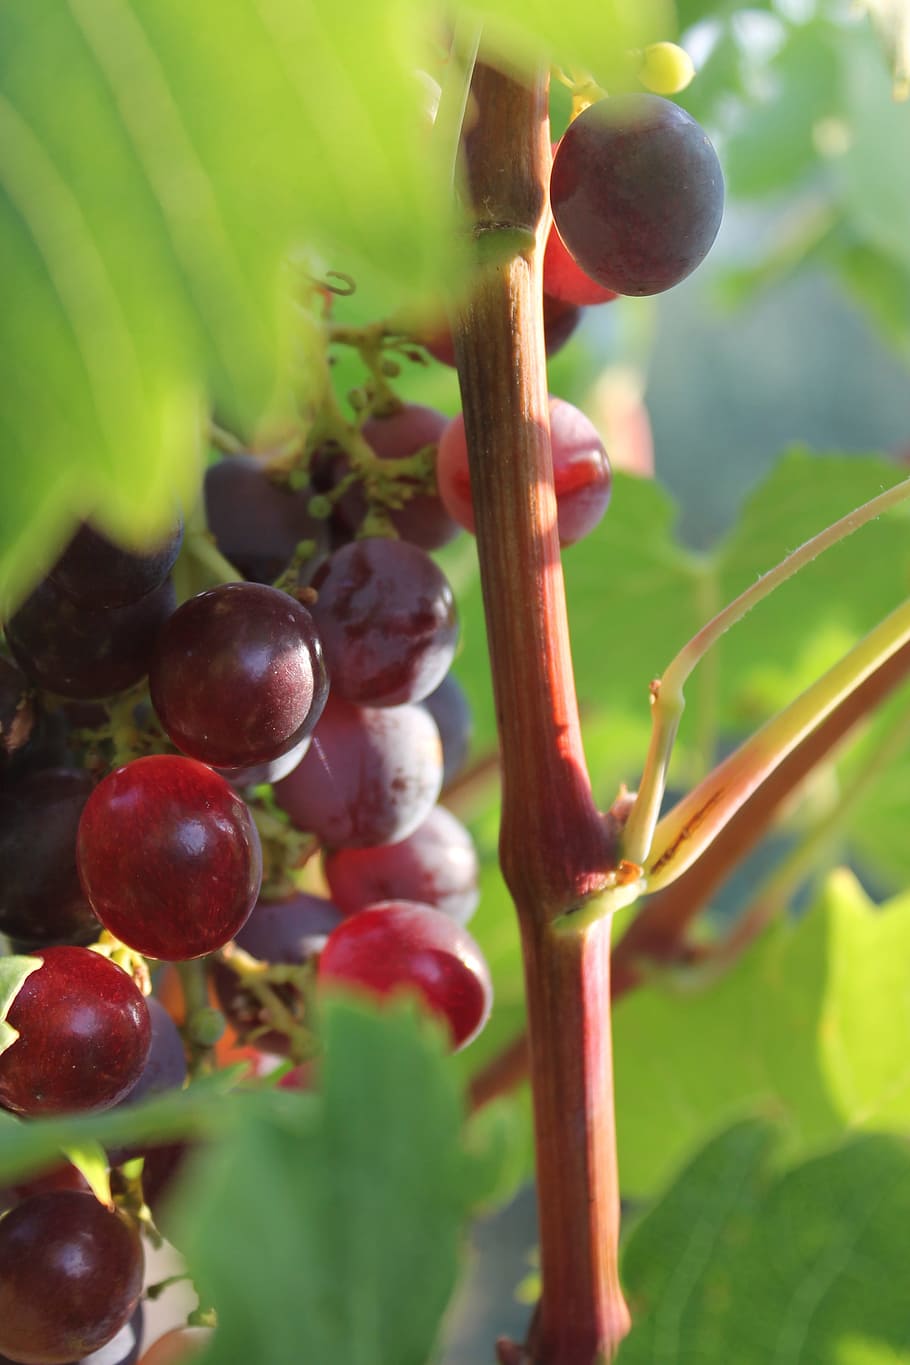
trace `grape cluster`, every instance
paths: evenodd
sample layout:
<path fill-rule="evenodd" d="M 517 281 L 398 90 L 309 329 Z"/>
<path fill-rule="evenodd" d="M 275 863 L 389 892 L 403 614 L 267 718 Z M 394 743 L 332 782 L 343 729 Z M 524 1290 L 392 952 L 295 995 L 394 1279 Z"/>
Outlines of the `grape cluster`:
<path fill-rule="evenodd" d="M 202 496 L 210 541 L 236 577 L 178 599 L 171 574 L 185 533 L 180 517 L 150 549 L 126 551 L 86 522 L 43 579 L 4 624 L 5 652 L 0 656 L 0 929 L 12 951 L 0 957 L 0 1108 L 25 1119 L 103 1110 L 182 1086 L 199 1057 L 287 1058 L 295 1065 L 282 1084 L 307 1084 L 307 1061 L 317 1050 L 312 994 L 343 989 L 380 1001 L 407 991 L 438 1021 L 454 1049 L 467 1045 L 484 1025 L 493 1000 L 490 972 L 467 927 L 478 900 L 478 860 L 469 832 L 440 801 L 467 760 L 471 714 L 451 672 L 459 629 L 451 586 L 430 553 L 475 524 L 463 420 L 397 399 L 387 381 L 399 366 L 362 346 L 372 377 L 345 423 L 334 406 L 314 442 L 277 466 L 234 448 L 208 468 Z M 668 287 L 693 269 L 718 231 L 723 186 L 712 148 L 688 115 L 655 94 L 594 105 L 572 123 L 556 150 L 550 191 L 555 223 L 545 248 L 542 305 L 549 349 L 567 339 L 585 306 Z M 157 1222 L 167 1228 L 166 1195 L 188 1149 L 180 1143 L 109 1153 L 114 1204 L 107 1208 L 68 1161 L 0 1193 L 0 1365 L 66 1365 L 104 1348 L 112 1365 L 139 1358 L 143 1256 L 123 1163 L 142 1157 L 142 1195 Z M 578 409 L 554 396 L 550 412 L 559 540 L 569 547 L 596 527 L 611 497 L 611 467 L 597 431 Z M 204 975 L 175 1005 L 169 965 L 198 963 Z M 451 362 L 451 340 L 440 333 L 425 348 Z M 412 359 L 424 353 L 389 330 L 387 342 Z M 200 1341 L 177 1334 L 159 1357 Z M 217 1040 L 222 1014 L 230 1022 L 228 1043 Z"/>

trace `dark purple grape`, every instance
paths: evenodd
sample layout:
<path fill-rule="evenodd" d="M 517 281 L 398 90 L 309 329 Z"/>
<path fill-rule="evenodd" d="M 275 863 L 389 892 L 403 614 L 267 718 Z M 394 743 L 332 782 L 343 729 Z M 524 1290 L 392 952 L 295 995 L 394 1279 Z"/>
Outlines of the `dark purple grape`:
<path fill-rule="evenodd" d="M 52 769 L 27 775 L 16 785 L 0 793 L 0 930 L 22 943 L 38 946 L 61 940 L 94 938 L 101 928 L 81 888 L 76 865 L 76 838 L 81 812 L 95 785 L 87 772 L 81 770 Z"/>
<path fill-rule="evenodd" d="M 185 1050 L 179 1029 L 161 1002 L 152 996 L 146 999 L 150 1019 L 151 1033 L 150 1046 L 146 1062 L 136 1082 L 120 1101 L 120 1105 L 131 1105 L 163 1093 L 181 1088 L 186 1080 L 188 1072 Z"/>
<path fill-rule="evenodd" d="M 13 756 L 25 746 L 31 736 L 35 719 L 31 685 L 25 675 L 5 658 L 0 657 L 0 762 Z"/>
<path fill-rule="evenodd" d="M 453 1047 L 462 1048 L 478 1034 L 488 1018 L 492 1003 L 492 985 L 489 969 L 476 942 L 464 928 L 431 907 L 404 901 L 392 901 L 372 907 L 348 918 L 331 935 L 318 961 L 319 985 L 344 986 L 380 999 L 408 990 L 416 992 L 430 1010 L 448 1025 Z"/>
<path fill-rule="evenodd" d="M 262 583 L 273 583 L 287 566 L 300 542 L 314 541 L 314 552 L 308 563 L 313 568 L 329 551 L 329 529 L 326 521 L 311 516 L 307 508 L 314 491 L 308 487 L 295 492 L 269 478 L 267 468 L 256 457 L 239 455 L 223 458 L 207 468 L 204 486 L 207 522 L 218 548 L 246 579 Z M 308 569 L 305 564 L 300 575 L 303 581 L 308 581 Z"/>
<path fill-rule="evenodd" d="M 435 409 L 415 404 L 403 404 L 389 414 L 370 418 L 362 427 L 362 435 L 378 457 L 384 460 L 405 458 L 428 446 L 435 446 L 449 419 Z M 426 550 L 438 549 L 453 539 L 461 528 L 450 516 L 436 494 L 421 493 L 407 499 L 401 508 L 390 509 L 390 520 L 401 538 Z M 363 482 L 356 482 L 342 497 L 336 508 L 336 519 L 347 531 L 350 539 L 356 534 L 369 508 Z M 337 460 L 336 478 L 348 472 L 348 462 L 342 456 Z"/>
<path fill-rule="evenodd" d="M 7 1020 L 20 1036 L 0 1055 L 0 1104 L 18 1113 L 33 1116 L 109 1108 L 122 1099 L 139 1078 L 149 1053 L 151 1025 L 145 999 L 126 972 L 109 959 L 83 947 L 60 946 L 40 950 L 35 955 L 43 964 L 26 977 L 8 1011 Z"/>
<path fill-rule="evenodd" d="M 559 144 L 551 171 L 550 196 L 556 227 L 569 252 L 586 275 L 604 287 L 625 295 L 649 295 L 664 291 L 683 280 L 705 257 L 719 230 L 723 212 L 724 180 L 716 152 L 702 128 L 685 110 L 660 96 L 642 93 L 613 96 L 590 106 L 570 124 Z"/>
<path fill-rule="evenodd" d="M 83 1358 L 110 1342 L 134 1314 L 142 1288 L 144 1260 L 138 1232 L 124 1217 L 105 1208 L 93 1195 L 66 1190 L 36 1196 L 21 1203 L 0 1221 L 0 1350 L 14 1361 L 34 1365 L 60 1365 Z"/>
<path fill-rule="evenodd" d="M 152 662 L 149 680 L 151 699 L 163 727 L 176 746 L 195 759 L 221 768 L 240 767 L 269 762 L 292 750 L 314 730 L 328 694 L 328 678 L 321 642 L 309 611 L 288 595 L 267 585 L 231 582 L 200 594 L 183 603 L 166 624 L 159 637 Z"/>
<path fill-rule="evenodd" d="M 461 924 L 467 923 L 477 906 L 479 866 L 473 840 L 464 825 L 444 807 L 436 806 L 412 834 L 397 843 L 373 848 L 336 850 L 325 857 L 324 870 L 334 902 L 347 916 L 378 902 L 396 900 L 415 901 L 430 905 Z"/>
<path fill-rule="evenodd" d="M 175 608 L 176 599 L 170 579 L 138 601 L 113 610 L 96 610 L 78 606 L 60 589 L 46 578 L 5 625 L 9 646 L 21 668 L 38 686 L 68 698 L 86 699 L 110 696 L 131 687 L 147 674 L 158 632 Z"/>
<path fill-rule="evenodd" d="M 77 840 L 77 864 L 84 889 L 100 921 L 122 942 L 148 956 L 173 961 L 198 958 L 221 947 L 239 931 L 258 897 L 262 874 L 262 856 L 258 833 L 250 811 L 225 780 L 200 762 L 179 756 L 157 755 L 138 759 L 111 773 L 96 787 L 83 812 Z"/>
<path fill-rule="evenodd" d="M 51 581 L 78 605 L 96 610 L 123 607 L 142 598 L 162 584 L 176 561 L 183 539 L 183 522 L 179 517 L 155 547 L 143 552 L 132 551 L 112 542 L 87 523 L 83 523 L 49 574 Z"/>
<path fill-rule="evenodd" d="M 323 898 L 300 893 L 286 900 L 258 902 L 245 926 L 236 939 L 237 945 L 259 960 L 273 964 L 302 965 L 321 950 L 328 935 L 345 918 L 337 907 Z M 267 1052 L 282 1055 L 287 1054 L 289 1043 L 287 1035 L 273 1029 L 266 1030 L 266 1022 L 261 1003 L 229 965 L 214 961 L 212 965 L 212 975 L 220 1006 L 240 1037 Z M 298 1022 L 304 1022 L 304 1001 L 292 984 L 283 984 L 272 988 Z"/>
<path fill-rule="evenodd" d="M 443 776 L 443 793 L 463 768 L 469 751 L 472 733 L 472 717 L 468 700 L 461 686 L 453 674 L 449 673 L 438 687 L 419 703 L 433 716 L 439 730 L 442 744 L 444 769 Z"/>
<path fill-rule="evenodd" d="M 314 735 L 310 749 L 296 769 L 274 788 L 276 801 L 298 828 L 315 833 L 329 847 L 360 847 L 388 843 L 405 838 L 425 819 L 439 795 L 442 776 L 442 759 L 439 732 L 431 716 L 418 705 L 379 709 L 358 707 L 331 696 Z"/>
<path fill-rule="evenodd" d="M 364 706 L 393 706 L 421 700 L 443 680 L 454 655 L 458 632 L 453 593 L 443 573 L 425 552 L 406 542 L 372 537 L 340 548 L 324 565 L 313 581 L 319 597 L 311 610 L 324 646 L 335 695 Z"/>

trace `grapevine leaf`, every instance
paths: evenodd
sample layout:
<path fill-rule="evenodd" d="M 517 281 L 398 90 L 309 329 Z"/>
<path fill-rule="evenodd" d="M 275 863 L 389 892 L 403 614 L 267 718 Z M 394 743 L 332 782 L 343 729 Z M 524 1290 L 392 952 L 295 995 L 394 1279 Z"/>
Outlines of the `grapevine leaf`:
<path fill-rule="evenodd" d="M 907 1297 L 896 1291 L 893 1268 L 902 1263 L 910 1205 L 910 1149 L 906 1140 L 878 1135 L 859 1137 L 782 1175 L 775 1171 L 776 1133 L 769 1125 L 754 1122 L 739 1125 L 717 1137 L 699 1153 L 653 1210 L 635 1228 L 623 1254 L 624 1280 L 636 1312 L 634 1328 L 619 1352 L 619 1365 L 679 1364 L 692 1360 L 735 1360 L 738 1365 L 765 1365 L 769 1361 L 835 1361 L 858 1365 L 909 1361 Z"/>
<path fill-rule="evenodd" d="M 19 1033 L 8 1021 L 8 1013 L 15 1000 L 24 981 L 35 971 L 43 965 L 42 959 L 30 956 L 9 956 L 0 958 L 0 1056 L 20 1037 Z"/>
<path fill-rule="evenodd" d="M 850 873 L 842 870 L 830 879 L 818 903 L 797 923 L 783 924 L 767 934 L 734 969 L 709 985 L 655 983 L 622 1000 L 616 1009 L 615 1028 L 618 1139 L 624 1187 L 630 1195 L 653 1193 L 708 1132 L 744 1114 L 773 1113 L 787 1120 L 787 1153 L 792 1159 L 837 1138 L 848 1128 L 863 1126 L 904 1132 L 910 1123 L 910 1072 L 905 1041 L 910 1024 L 910 1007 L 902 982 L 910 950 L 910 898 L 903 896 L 880 909 L 871 903 Z"/>
<path fill-rule="evenodd" d="M 484 43 L 496 47 L 512 63 L 523 60 L 529 64 L 556 60 L 565 64 L 576 63 L 605 86 L 627 83 L 636 65 L 629 60 L 630 53 L 651 41 L 674 36 L 676 24 L 672 6 L 665 0 L 640 0 L 634 7 L 617 0 L 573 0 L 557 9 L 547 0 L 471 0 L 461 8 L 483 26 Z"/>
<path fill-rule="evenodd" d="M 361 306 L 375 316 L 419 300 L 457 275 L 450 173 L 429 134 L 417 72 L 429 53 L 425 9 L 415 0 L 362 4 L 353 25 L 346 10 L 325 0 L 239 0 L 228 7 L 158 0 L 74 0 L 62 6 L 11 5 L 0 8 L 0 236 L 6 296 L 0 327 L 3 459 L 0 463 L 0 600 L 16 601 L 49 563 L 79 515 L 91 513 L 113 534 L 138 542 L 160 530 L 172 514 L 174 499 L 189 504 L 199 484 L 202 422 L 209 397 L 223 416 L 249 434 L 269 410 L 285 415 L 284 367 L 302 342 L 289 308 L 296 281 L 286 262 L 302 244 L 318 255 L 300 271 L 344 270 L 356 278 Z M 304 355 L 294 378 L 299 398 L 321 370 Z"/>
<path fill-rule="evenodd" d="M 357 1004 L 338 1000 L 325 1008 L 323 1091 L 314 1106 L 299 1106 L 300 1097 L 284 1093 L 282 1106 L 250 1113 L 194 1176 L 185 1207 L 185 1236 L 181 1241 L 203 1296 L 218 1308 L 220 1330 L 206 1361 L 213 1365 L 259 1360 L 344 1361 L 354 1365 L 425 1365 L 438 1333 L 440 1319 L 455 1283 L 460 1227 L 478 1188 L 479 1174 L 460 1147 L 461 1105 L 440 1029 L 420 1021 L 411 1006 L 378 1013 Z M 255 1248 L 255 1257 L 237 1255 L 241 1247 Z"/>

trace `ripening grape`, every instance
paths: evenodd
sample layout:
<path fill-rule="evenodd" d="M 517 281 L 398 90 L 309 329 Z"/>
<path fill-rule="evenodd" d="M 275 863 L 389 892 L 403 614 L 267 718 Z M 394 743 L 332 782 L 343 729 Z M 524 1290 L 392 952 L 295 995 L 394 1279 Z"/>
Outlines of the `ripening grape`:
<path fill-rule="evenodd" d="M 83 947 L 58 946 L 39 950 L 34 954 L 43 964 L 23 981 L 8 1011 L 7 1021 L 20 1035 L 0 1056 L 0 1105 L 29 1117 L 109 1108 L 123 1098 L 139 1079 L 150 1049 L 151 1026 L 146 1001 L 130 977 L 111 960 Z"/>
<path fill-rule="evenodd" d="M 449 418 L 436 410 L 419 404 L 402 404 L 390 413 L 371 417 L 362 426 L 362 436 L 381 460 L 405 458 L 428 446 L 435 446 Z M 391 522 L 402 539 L 425 550 L 437 549 L 451 541 L 461 528 L 450 517 L 438 496 L 433 493 L 420 493 L 406 499 L 401 507 L 388 510 Z M 368 510 L 367 498 L 362 482 L 356 482 L 343 495 L 336 506 L 336 521 L 352 537 L 356 534 Z M 349 471 L 348 461 L 341 455 L 336 462 L 335 475 L 337 480 Z"/>
<path fill-rule="evenodd" d="M 152 1345 L 140 1361 L 140 1365 L 187 1365 L 200 1355 L 213 1336 L 212 1329 L 201 1327 L 178 1327 L 167 1332 Z"/>
<path fill-rule="evenodd" d="M 324 646 L 334 696 L 365 706 L 384 707 L 419 701 L 436 688 L 452 664 L 458 631 L 453 592 L 444 574 L 426 552 L 407 542 L 376 537 L 357 541 L 336 551 L 313 579 L 318 598 L 311 611 Z"/>
<path fill-rule="evenodd" d="M 632 94 L 610 97 L 590 106 L 570 124 L 559 144 L 552 166 L 550 192 L 553 215 L 561 238 L 582 270 L 603 287 L 627 295 L 653 295 L 682 281 L 704 258 L 718 233 L 723 211 L 724 183 L 716 152 L 703 130 L 685 110 L 656 94 Z"/>
<path fill-rule="evenodd" d="M 469 751 L 472 734 L 473 724 L 469 702 L 460 684 L 452 673 L 448 673 L 439 686 L 419 703 L 434 719 L 439 730 L 443 753 L 443 782 L 442 787 L 443 793 L 463 769 Z"/>
<path fill-rule="evenodd" d="M 442 753 L 438 727 L 424 707 L 414 705 L 380 708 L 357 707 L 331 695 L 305 757 L 290 775 L 274 786 L 275 800 L 299 829 L 313 832 L 328 847 L 359 847 L 388 843 L 405 838 L 427 817 L 439 794 L 442 780 Z"/>
<path fill-rule="evenodd" d="M 294 490 L 271 479 L 262 461 L 252 456 L 226 456 L 207 468 L 204 489 L 207 524 L 220 551 L 245 578 L 260 583 L 272 583 L 284 570 L 301 542 L 313 542 L 313 554 L 302 568 L 303 580 L 329 550 L 329 529 L 326 521 L 311 516 L 308 509 L 313 488 Z"/>
<path fill-rule="evenodd" d="M 0 795 L 0 922 L 0 930 L 29 947 L 72 939 L 91 941 L 101 929 L 81 887 L 76 866 L 76 837 L 81 812 L 95 785 L 89 773 L 82 770 L 55 768 L 27 774 Z"/>
<path fill-rule="evenodd" d="M 470 833 L 452 813 L 437 805 L 411 835 L 394 844 L 370 848 L 337 850 L 326 855 L 324 869 L 334 902 L 346 914 L 355 913 L 376 902 L 404 900 L 427 904 L 462 924 L 467 923 L 477 906 L 479 870 L 477 856 Z"/>
<path fill-rule="evenodd" d="M 240 930 L 255 903 L 262 879 L 262 854 L 257 830 L 249 809 L 223 778 L 196 760 L 172 755 L 155 755 L 135 760 L 109 774 L 95 789 L 82 814 L 77 841 L 77 863 L 84 890 L 99 920 L 120 940 L 144 955 L 171 961 L 188 960 L 219 949 Z"/>
<path fill-rule="evenodd" d="M 105 1208 L 91 1194 L 57 1190 L 25 1200 L 0 1220 L 0 1351 L 14 1361 L 32 1365 L 59 1365 L 80 1360 L 112 1340 L 134 1313 L 142 1288 L 144 1257 L 138 1231 L 124 1217 Z"/>
<path fill-rule="evenodd" d="M 14 657 L 27 676 L 40 687 L 71 699 L 105 698 L 133 686 L 147 674 L 157 635 L 177 603 L 170 579 L 140 599 L 118 608 L 98 609 L 79 606 L 51 580 L 45 578 L 5 625 L 7 640 Z"/>
<path fill-rule="evenodd" d="M 418 994 L 429 1009 L 448 1025 L 453 1046 L 460 1049 L 481 1031 L 492 1006 L 492 986 L 489 971 L 480 949 L 466 929 L 431 907 L 402 900 L 369 907 L 350 917 L 331 934 L 317 964 L 320 985 L 342 986 L 380 998 L 408 989 Z"/>
<path fill-rule="evenodd" d="M 177 558 L 183 539 L 183 521 L 178 518 L 156 546 L 144 552 L 130 551 L 112 542 L 86 522 L 82 524 L 49 574 L 50 580 L 78 605 L 96 610 L 125 606 L 140 599 L 161 585 L 167 577 Z"/>
<path fill-rule="evenodd" d="M 612 477 L 609 461 L 596 429 L 581 411 L 564 400 L 550 397 L 551 440 L 559 538 L 563 547 L 570 546 L 591 532 L 605 513 L 611 493 Z M 447 427 L 440 440 L 438 454 L 438 478 L 440 493 L 450 512 L 468 530 L 474 531 L 474 517 L 463 415 L 459 414 Z"/>
<path fill-rule="evenodd" d="M 594 306 L 608 302 L 618 297 L 615 291 L 605 288 L 587 276 L 574 259 L 562 241 L 554 223 L 550 228 L 545 249 L 543 265 L 543 287 L 545 296 L 578 307 Z"/>
<path fill-rule="evenodd" d="M 265 585 L 234 582 L 203 592 L 184 602 L 170 618 L 158 638 L 149 676 L 150 697 L 163 727 L 174 744 L 193 759 L 222 768 L 250 766 L 275 760 L 300 744 L 314 730 L 328 694 L 328 678 L 321 642 L 309 611 L 286 593 Z"/>

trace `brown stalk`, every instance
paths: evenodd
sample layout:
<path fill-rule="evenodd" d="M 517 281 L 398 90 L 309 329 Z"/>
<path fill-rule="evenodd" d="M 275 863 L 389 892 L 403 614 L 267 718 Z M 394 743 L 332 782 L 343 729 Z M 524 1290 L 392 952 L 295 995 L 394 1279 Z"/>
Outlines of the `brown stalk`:
<path fill-rule="evenodd" d="M 543 332 L 539 242 L 547 217 L 546 187 L 550 155 L 546 82 L 527 84 L 480 64 L 472 85 L 479 117 L 464 144 L 465 177 L 479 265 L 476 287 L 458 319 L 455 336 L 502 761 L 503 807 L 500 848 L 504 876 L 517 906 L 524 950 L 535 1117 L 541 1246 L 542 1295 L 529 1348 L 531 1365 L 589 1365 L 612 1358 L 630 1323 L 618 1280 L 619 1199 L 615 1149 L 609 997 L 609 920 L 569 933 L 556 931 L 553 921 L 603 888 L 615 860 L 615 839 L 597 811 L 584 759 L 572 672 L 554 496 Z"/>

